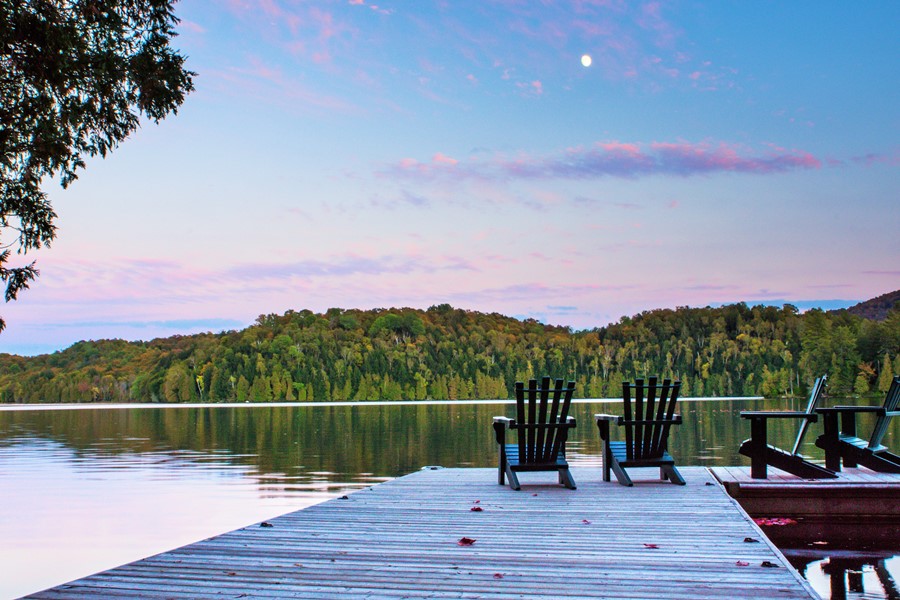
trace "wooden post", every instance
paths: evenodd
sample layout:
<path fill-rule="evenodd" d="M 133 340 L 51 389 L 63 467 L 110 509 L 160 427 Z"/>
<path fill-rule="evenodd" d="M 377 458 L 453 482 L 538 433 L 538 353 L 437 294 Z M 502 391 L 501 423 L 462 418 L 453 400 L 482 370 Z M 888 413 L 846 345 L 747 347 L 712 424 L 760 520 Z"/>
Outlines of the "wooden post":
<path fill-rule="evenodd" d="M 767 465 L 766 456 L 767 434 L 767 419 L 763 417 L 753 417 L 751 420 L 751 443 L 753 448 L 751 459 L 751 478 L 756 479 L 767 479 Z"/>

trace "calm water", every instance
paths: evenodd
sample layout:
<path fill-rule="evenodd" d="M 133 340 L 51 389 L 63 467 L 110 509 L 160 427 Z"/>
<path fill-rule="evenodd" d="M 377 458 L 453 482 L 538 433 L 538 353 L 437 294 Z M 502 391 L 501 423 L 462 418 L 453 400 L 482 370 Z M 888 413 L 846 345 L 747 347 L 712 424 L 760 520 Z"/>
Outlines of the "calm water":
<path fill-rule="evenodd" d="M 429 405 L 339 406 L 329 405 L 274 407 L 265 405 L 67 410 L 0 410 L 0 598 L 16 597 L 275 516 L 432 465 L 451 467 L 494 467 L 497 450 L 490 424 L 492 415 L 513 413 L 512 405 L 457 403 Z M 736 450 L 749 433 L 749 426 L 737 417 L 741 409 L 802 409 L 806 401 L 715 400 L 680 403 L 685 422 L 671 437 L 670 450 L 683 465 L 732 465 L 749 463 Z M 827 558 L 811 549 L 799 549 L 792 559 L 825 598 L 840 577 L 850 598 L 900 598 L 884 581 L 900 581 L 900 560 L 892 552 Z M 591 415 L 620 409 L 618 404 L 580 403 L 572 406 L 579 424 L 567 448 L 572 466 L 598 465 L 600 442 Z M 783 448 L 791 444 L 796 423 L 777 419 L 770 423 L 770 440 Z M 804 453 L 821 460 L 821 452 L 813 445 L 816 429 L 808 437 Z M 894 421 L 887 443 L 900 439 L 900 419 Z"/>

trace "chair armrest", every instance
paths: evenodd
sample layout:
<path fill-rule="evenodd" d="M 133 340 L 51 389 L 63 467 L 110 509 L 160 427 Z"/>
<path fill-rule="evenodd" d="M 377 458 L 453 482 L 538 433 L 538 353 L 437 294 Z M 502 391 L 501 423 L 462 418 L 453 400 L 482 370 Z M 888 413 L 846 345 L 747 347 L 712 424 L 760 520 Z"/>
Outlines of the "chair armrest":
<path fill-rule="evenodd" d="M 496 442 L 501 446 L 501 451 L 506 442 L 506 430 L 514 426 L 515 422 L 514 420 L 506 417 L 498 416 L 493 417 L 493 428 L 495 431 Z"/>
<path fill-rule="evenodd" d="M 760 418 L 764 419 L 775 418 L 794 418 L 805 419 L 814 423 L 818 421 L 818 415 L 814 413 L 810 413 L 799 411 L 741 411 L 740 416 L 746 419 L 755 419 Z"/>
<path fill-rule="evenodd" d="M 603 414 L 595 414 L 594 417 L 597 422 L 603 421 L 612 422 L 618 423 L 623 420 L 623 417 L 615 415 Z"/>
<path fill-rule="evenodd" d="M 567 426 L 572 427 L 576 427 L 576 422 L 575 418 L 571 416 L 567 416 L 565 423 Z"/>
<path fill-rule="evenodd" d="M 662 419 L 640 420 L 626 420 L 623 418 L 618 419 L 618 424 L 623 425 L 654 425 L 659 424 L 663 425 L 668 424 L 682 424 L 682 417 L 676 413 L 671 419 Z"/>
<path fill-rule="evenodd" d="M 873 413 L 881 415 L 885 415 L 886 413 L 884 407 L 869 406 L 846 406 L 842 405 L 833 407 L 819 408 L 815 409 L 816 413 L 823 414 L 836 414 L 859 413 Z"/>

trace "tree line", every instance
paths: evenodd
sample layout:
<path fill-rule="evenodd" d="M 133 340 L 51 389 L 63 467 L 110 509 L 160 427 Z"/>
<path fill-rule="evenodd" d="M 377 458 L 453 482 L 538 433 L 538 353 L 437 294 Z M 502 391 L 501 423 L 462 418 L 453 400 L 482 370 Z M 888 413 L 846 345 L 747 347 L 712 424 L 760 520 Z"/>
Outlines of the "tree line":
<path fill-rule="evenodd" d="M 800 311 L 794 306 L 752 306 L 740 303 L 720 307 L 661 309 L 644 312 L 607 326 L 581 331 L 498 315 L 457 309 L 443 303 L 425 310 L 407 308 L 363 310 L 334 308 L 320 314 L 304 310 L 261 316 L 246 330 L 171 337 L 141 343 L 118 340 L 84 341 L 53 354 L 30 357 L 0 354 L 0 403 L 100 402 L 245 402 L 349 400 L 493 399 L 510 397 L 515 382 L 546 375 L 576 381 L 576 397 L 619 397 L 622 381 L 653 374 L 682 380 L 682 396 L 804 396 L 815 377 L 827 372 L 832 396 L 885 392 L 894 373 L 900 373 L 900 308 L 894 309 L 883 322 L 867 319 L 846 312 Z"/>

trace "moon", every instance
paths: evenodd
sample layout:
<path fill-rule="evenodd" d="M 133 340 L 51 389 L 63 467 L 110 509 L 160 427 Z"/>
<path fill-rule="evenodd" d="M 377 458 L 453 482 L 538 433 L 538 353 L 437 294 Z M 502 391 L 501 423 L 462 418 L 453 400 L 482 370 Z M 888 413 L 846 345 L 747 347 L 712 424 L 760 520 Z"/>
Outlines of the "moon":
<path fill-rule="evenodd" d="M 592 63 L 592 59 L 590 55 L 586 54 L 585 54 L 581 56 L 581 64 L 585 67 L 590 67 Z"/>

